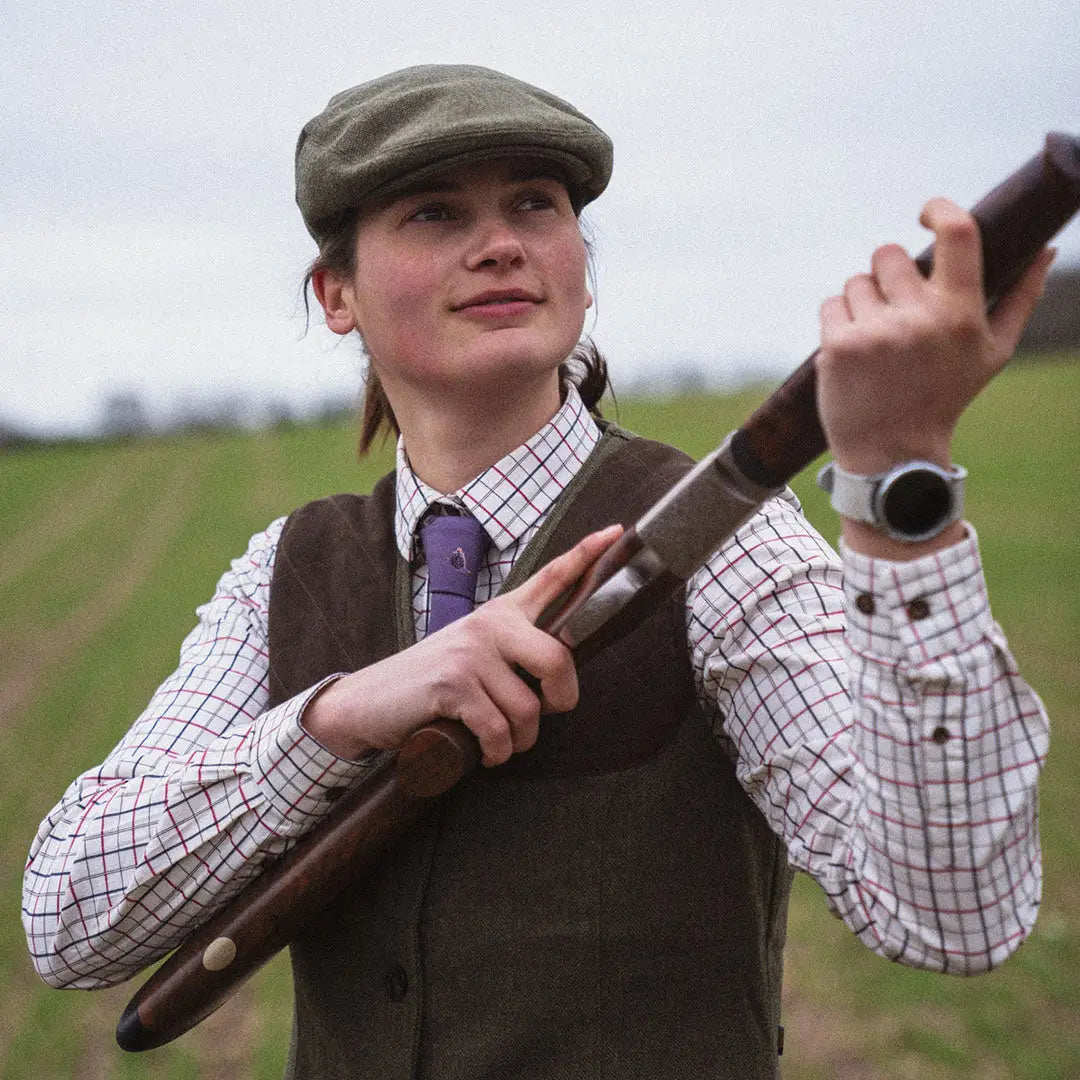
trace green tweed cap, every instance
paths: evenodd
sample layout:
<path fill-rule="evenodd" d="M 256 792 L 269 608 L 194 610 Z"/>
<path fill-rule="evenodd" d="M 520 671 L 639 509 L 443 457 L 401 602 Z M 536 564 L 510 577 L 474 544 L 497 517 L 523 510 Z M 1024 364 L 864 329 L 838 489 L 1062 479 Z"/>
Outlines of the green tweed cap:
<path fill-rule="evenodd" d="M 507 156 L 529 156 L 554 163 L 561 170 L 577 210 L 600 194 L 610 179 L 613 157 L 612 142 L 598 126 L 562 99 L 514 78 L 483 67 L 464 65 L 423 65 L 400 70 L 335 95 L 324 111 L 303 126 L 296 148 L 296 199 L 308 230 L 317 241 L 324 239 L 343 213 L 368 202 L 393 197 L 396 191 L 452 166 Z"/>

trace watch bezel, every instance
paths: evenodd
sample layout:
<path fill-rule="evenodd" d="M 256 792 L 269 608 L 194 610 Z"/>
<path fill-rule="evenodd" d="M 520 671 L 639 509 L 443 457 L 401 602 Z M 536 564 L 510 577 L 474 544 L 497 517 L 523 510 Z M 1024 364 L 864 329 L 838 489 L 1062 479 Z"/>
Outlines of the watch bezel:
<path fill-rule="evenodd" d="M 957 483 L 967 474 L 963 469 L 955 468 L 951 471 L 929 461 L 909 461 L 896 466 L 877 478 L 871 499 L 873 523 L 892 538 L 914 543 L 934 538 L 959 517 L 962 506 L 962 491 Z M 921 529 L 903 527 L 890 513 L 889 500 L 901 483 L 910 483 L 913 479 L 931 477 L 938 482 L 942 508 L 933 521 Z"/>

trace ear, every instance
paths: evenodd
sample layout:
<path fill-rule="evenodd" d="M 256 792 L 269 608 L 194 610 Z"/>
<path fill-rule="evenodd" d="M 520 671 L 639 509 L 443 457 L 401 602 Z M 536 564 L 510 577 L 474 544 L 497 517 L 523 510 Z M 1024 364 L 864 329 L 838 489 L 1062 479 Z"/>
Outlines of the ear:
<path fill-rule="evenodd" d="M 318 301 L 324 311 L 326 324 L 331 331 L 340 335 L 345 335 L 358 328 L 349 300 L 351 299 L 351 291 L 340 276 L 328 270 L 316 270 L 312 276 L 312 287 Z"/>
<path fill-rule="evenodd" d="M 590 291 L 586 290 L 586 299 L 585 306 L 586 310 L 590 309 L 593 305 L 594 299 Z"/>

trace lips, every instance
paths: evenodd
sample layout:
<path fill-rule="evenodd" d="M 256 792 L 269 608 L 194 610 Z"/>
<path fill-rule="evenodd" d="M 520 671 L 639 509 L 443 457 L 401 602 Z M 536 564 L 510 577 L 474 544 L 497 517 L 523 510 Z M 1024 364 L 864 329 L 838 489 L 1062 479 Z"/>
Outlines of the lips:
<path fill-rule="evenodd" d="M 527 290 L 517 289 L 504 289 L 502 290 L 488 290 L 472 296 L 462 303 L 453 306 L 453 310 L 458 311 L 469 308 L 478 307 L 496 306 L 524 302 L 536 304 L 542 302 L 542 297 L 537 294 Z"/>

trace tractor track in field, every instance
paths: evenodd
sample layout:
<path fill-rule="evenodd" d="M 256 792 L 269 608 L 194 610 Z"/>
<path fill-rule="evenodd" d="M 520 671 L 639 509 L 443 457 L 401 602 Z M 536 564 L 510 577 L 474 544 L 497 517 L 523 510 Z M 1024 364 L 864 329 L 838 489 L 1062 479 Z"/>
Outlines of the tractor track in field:
<path fill-rule="evenodd" d="M 143 530 L 137 535 L 126 557 L 113 570 L 95 594 L 56 626 L 37 634 L 32 642 L 24 643 L 18 667 L 0 681 L 0 726 L 9 725 L 23 713 L 41 688 L 48 673 L 55 665 L 76 651 L 104 628 L 129 602 L 149 576 L 175 534 L 182 526 L 191 508 L 205 469 L 203 459 L 185 457 L 183 464 L 163 487 L 160 497 L 146 512 Z"/>
<path fill-rule="evenodd" d="M 19 647 L 19 668 L 0 680 L 0 727 L 17 722 L 45 686 L 51 670 L 104 630 L 146 583 L 192 510 L 206 472 L 205 456 L 188 456 L 162 486 L 158 500 L 147 507 L 141 531 L 133 538 L 133 543 L 91 598 L 52 629 L 37 635 L 29 645 L 14 634 L 6 635 L 0 646 Z M 182 1038 L 196 1063 L 200 1080 L 240 1080 L 250 1074 L 257 1046 L 259 1015 L 252 987 L 242 985 L 233 1000 Z M 104 472 L 75 500 L 67 503 L 63 494 L 35 525 L 21 533 L 0 552 L 4 562 L 0 580 L 9 580 L 36 561 L 45 546 L 53 547 L 120 498 L 124 486 Z M 115 1074 L 119 1049 L 115 1043 L 115 1026 L 136 985 L 132 984 L 86 994 L 83 1006 L 78 1010 L 77 1035 L 81 1048 L 72 1080 L 105 1080 Z M 0 1027 L 0 1065 L 4 1061 L 13 1031 Z M 27 963 L 24 975 L 31 983 L 36 981 Z"/>
<path fill-rule="evenodd" d="M 122 471 L 113 463 L 100 467 L 89 479 L 78 477 L 53 499 L 31 523 L 0 546 L 0 587 L 16 579 L 40 559 L 59 547 L 70 535 L 110 510 L 120 499 L 125 490 L 137 478 L 134 470 Z"/>

